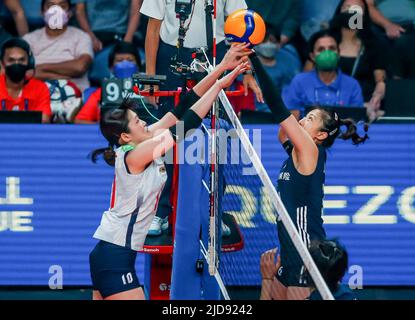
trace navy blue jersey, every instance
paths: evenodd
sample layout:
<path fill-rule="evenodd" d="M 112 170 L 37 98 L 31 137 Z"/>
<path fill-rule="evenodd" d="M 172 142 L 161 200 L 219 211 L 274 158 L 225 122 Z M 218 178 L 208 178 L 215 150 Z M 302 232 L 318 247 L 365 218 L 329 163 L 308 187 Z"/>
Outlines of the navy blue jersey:
<path fill-rule="evenodd" d="M 326 151 L 324 147 L 318 145 L 318 160 L 316 168 L 313 174 L 306 176 L 299 173 L 295 168 L 292 155 L 292 148 L 286 148 L 289 158 L 284 162 L 279 174 L 278 185 L 278 192 L 294 224 L 297 228 L 303 241 L 308 247 L 311 241 L 325 239 L 326 235 L 323 226 L 322 214 L 324 193 L 323 188 L 325 180 L 325 173 Z M 281 262 L 283 266 L 297 267 L 303 264 L 286 231 L 281 221 L 278 221 L 278 233 L 280 244 L 280 248 Z"/>

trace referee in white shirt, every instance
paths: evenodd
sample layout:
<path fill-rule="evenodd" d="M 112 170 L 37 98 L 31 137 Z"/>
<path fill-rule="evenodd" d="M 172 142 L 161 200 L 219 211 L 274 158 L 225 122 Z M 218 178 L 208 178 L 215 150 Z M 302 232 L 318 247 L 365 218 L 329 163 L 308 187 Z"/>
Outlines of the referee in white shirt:
<path fill-rule="evenodd" d="M 175 89 L 183 84 L 179 77 L 173 74 L 170 70 L 171 57 L 177 54 L 177 48 L 179 28 L 179 20 L 176 16 L 175 7 L 176 0 L 143 0 L 140 12 L 149 17 L 145 43 L 146 65 L 146 73 L 150 75 L 159 74 L 163 74 L 167 75 L 167 81 L 163 89 Z M 205 0 L 192 0 L 193 12 L 186 21 L 187 30 L 182 53 L 183 62 L 190 65 L 191 59 L 191 53 L 197 48 L 208 46 L 207 40 L 205 4 Z M 244 0 L 217 0 L 217 28 L 216 32 L 217 46 L 217 58 L 219 63 L 226 52 L 224 28 L 224 23 L 227 16 L 237 10 L 248 8 Z M 252 74 L 244 75 L 244 83 L 253 90 L 257 97 L 262 99 L 262 93 Z"/>

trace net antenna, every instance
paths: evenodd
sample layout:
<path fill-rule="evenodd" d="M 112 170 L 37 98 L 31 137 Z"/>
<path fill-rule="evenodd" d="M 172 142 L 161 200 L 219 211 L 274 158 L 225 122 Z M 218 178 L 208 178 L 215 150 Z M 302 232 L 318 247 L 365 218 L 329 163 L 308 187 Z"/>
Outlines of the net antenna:
<path fill-rule="evenodd" d="M 219 94 L 219 99 L 228 117 L 231 124 L 235 129 L 243 147 L 250 158 L 258 176 L 263 185 L 270 202 L 277 213 L 284 226 L 313 281 L 316 288 L 324 300 L 334 300 L 333 296 L 316 265 L 287 211 L 260 159 L 250 140 L 226 95 L 223 89 Z M 220 225 L 215 217 L 218 217 L 217 189 L 211 189 L 211 206 L 215 207 L 210 209 L 210 230 L 208 252 L 209 273 L 214 277 L 218 272 L 218 256 L 220 252 L 215 244 L 219 241 L 216 238 L 219 233 L 215 232 Z M 216 133 L 212 126 L 212 159 L 217 159 L 217 142 L 213 137 Z M 217 180 L 217 167 L 212 162 L 211 169 L 212 174 L 216 179 L 211 178 L 211 187 L 216 186 Z M 220 122 L 216 120 L 218 109 L 212 115 L 212 124 L 216 125 Z M 209 62 L 209 60 L 205 52 L 209 73 L 215 68 Z"/>

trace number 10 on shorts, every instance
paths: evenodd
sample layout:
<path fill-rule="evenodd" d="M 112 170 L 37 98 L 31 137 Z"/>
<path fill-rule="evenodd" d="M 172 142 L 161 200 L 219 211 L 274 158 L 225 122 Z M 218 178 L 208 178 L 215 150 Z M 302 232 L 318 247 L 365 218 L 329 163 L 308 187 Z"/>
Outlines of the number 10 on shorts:
<path fill-rule="evenodd" d="M 131 273 L 127 273 L 126 276 L 124 273 L 122 276 L 122 280 L 124 285 L 131 284 L 133 281 L 133 277 Z"/>

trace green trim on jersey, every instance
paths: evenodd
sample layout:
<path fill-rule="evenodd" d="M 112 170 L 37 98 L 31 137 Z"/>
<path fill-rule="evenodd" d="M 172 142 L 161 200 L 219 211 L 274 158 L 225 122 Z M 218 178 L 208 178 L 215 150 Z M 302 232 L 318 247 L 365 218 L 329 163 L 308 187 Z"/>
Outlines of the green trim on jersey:
<path fill-rule="evenodd" d="M 126 145 L 122 145 L 121 147 L 124 152 L 127 152 L 135 149 L 135 147 L 131 145 L 127 144 Z"/>

